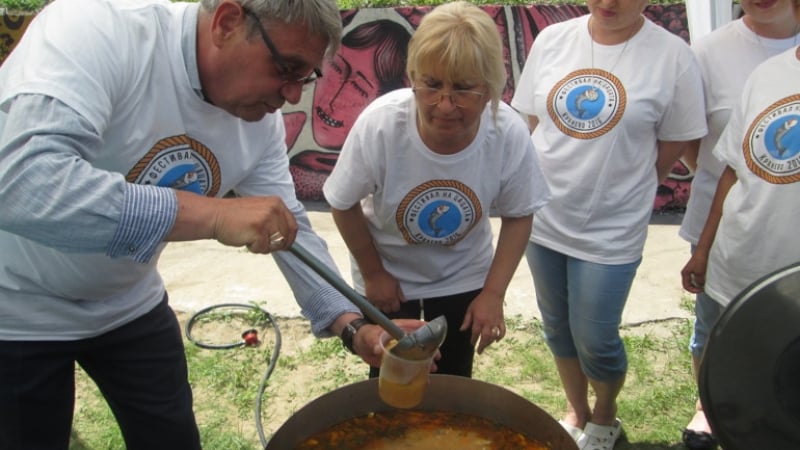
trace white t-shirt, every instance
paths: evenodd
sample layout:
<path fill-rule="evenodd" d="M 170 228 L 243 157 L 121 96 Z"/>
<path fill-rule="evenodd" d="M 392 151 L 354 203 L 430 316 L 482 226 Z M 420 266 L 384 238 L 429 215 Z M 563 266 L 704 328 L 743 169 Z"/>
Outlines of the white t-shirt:
<path fill-rule="evenodd" d="M 294 187 L 288 167 L 282 114 L 268 114 L 259 122 L 246 122 L 202 100 L 195 90 L 197 71 L 194 49 L 199 5 L 188 3 L 76 0 L 60 0 L 43 9 L 13 52 L 0 69 L 0 104 L 4 109 L 17 94 L 40 94 L 60 100 L 89 121 L 103 141 L 94 146 L 80 147 L 80 162 L 63 182 L 68 187 L 88 178 L 121 191 L 126 183 L 149 184 L 187 190 L 210 196 L 221 196 L 234 189 L 240 195 L 280 195 L 293 211 L 303 211 L 294 195 Z M 110 258 L 101 253 L 66 253 L 0 230 L 0 255 L 4 255 L 0 279 L 0 339 L 77 339 L 98 335 L 128 322 L 152 309 L 163 297 L 165 286 L 156 268 L 157 256 L 143 264 L 128 258 Z M 329 305 L 346 299 L 324 298 Z M 15 321 L 12 317 L 26 317 L 31 321 Z"/>
<path fill-rule="evenodd" d="M 493 256 L 490 212 L 507 217 L 521 217 L 531 214 L 548 201 L 549 191 L 539 168 L 526 125 L 517 112 L 501 101 L 496 118 L 489 103 L 482 114 L 478 133 L 468 147 L 453 155 L 440 155 L 430 150 L 422 141 L 416 123 L 416 108 L 412 91 L 406 88 L 390 92 L 371 103 L 361 114 L 347 137 L 336 165 L 323 187 L 326 199 L 334 209 L 348 209 L 360 201 L 372 235 L 387 271 L 399 281 L 408 299 L 445 296 L 482 287 Z M 352 263 L 354 287 L 364 293 L 364 284 L 356 264 Z"/>
<path fill-rule="evenodd" d="M 678 234 L 692 244 L 696 245 L 705 224 L 716 190 L 718 181 L 725 165 L 711 154 L 729 118 L 731 111 L 741 98 L 742 89 L 749 75 L 758 64 L 796 45 L 797 37 L 785 39 L 771 39 L 758 36 L 748 28 L 741 18 L 723 26 L 694 43 L 692 47 L 697 57 L 703 79 L 705 98 L 706 115 L 709 132 L 701 141 L 697 161 L 697 166 L 691 186 L 691 191 L 685 214 Z"/>
<path fill-rule="evenodd" d="M 541 165 L 553 195 L 552 202 L 537 212 L 531 241 L 579 259 L 606 264 L 627 264 L 641 257 L 658 184 L 656 169 L 657 141 L 685 141 L 702 137 L 706 132 L 703 110 L 701 77 L 690 48 L 683 40 L 649 21 L 627 42 L 610 46 L 593 43 L 588 31 L 588 15 L 548 26 L 541 32 L 532 46 L 511 104 L 525 114 L 538 116 L 539 122 L 532 136 Z"/>
<path fill-rule="evenodd" d="M 728 125 L 714 150 L 714 155 L 736 171 L 739 180 L 731 188 L 724 202 L 722 216 L 709 258 L 705 290 L 717 302 L 726 305 L 750 284 L 763 276 L 800 260 L 800 244 L 797 239 L 797 226 L 800 220 L 800 63 L 796 56 L 796 48 L 792 49 L 768 60 L 754 70 L 744 89 L 741 102 L 733 111 Z"/>

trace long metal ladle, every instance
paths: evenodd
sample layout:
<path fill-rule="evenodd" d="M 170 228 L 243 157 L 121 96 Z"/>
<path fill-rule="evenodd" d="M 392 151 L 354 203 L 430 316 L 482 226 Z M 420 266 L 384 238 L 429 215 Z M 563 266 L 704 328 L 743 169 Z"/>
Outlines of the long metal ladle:
<path fill-rule="evenodd" d="M 445 339 L 447 331 L 447 324 L 445 316 L 440 316 L 422 326 L 411 333 L 406 333 L 396 324 L 366 299 L 348 285 L 335 273 L 295 241 L 288 250 L 357 306 L 366 316 L 385 330 L 398 342 L 390 351 L 396 355 L 408 359 L 425 359 L 431 356 L 439 347 Z"/>

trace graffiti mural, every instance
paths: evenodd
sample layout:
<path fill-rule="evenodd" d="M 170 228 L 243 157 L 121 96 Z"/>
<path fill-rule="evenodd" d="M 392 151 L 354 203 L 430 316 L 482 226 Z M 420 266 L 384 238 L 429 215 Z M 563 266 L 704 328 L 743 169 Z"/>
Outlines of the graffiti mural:
<path fill-rule="evenodd" d="M 340 51 L 322 68 L 324 76 L 312 88 L 314 93 L 306 93 L 299 104 L 285 106 L 283 110 L 287 129 L 287 144 L 291 161 L 291 168 L 299 198 L 308 201 L 323 201 L 322 185 L 335 164 L 345 138 L 357 116 L 370 102 L 385 92 L 408 85 L 404 70 L 407 45 L 413 31 L 430 6 L 375 9 L 369 8 L 342 11 L 344 34 Z M 502 98 L 509 102 L 513 95 L 515 85 L 531 46 L 538 33 L 548 25 L 585 14 L 589 11 L 583 6 L 567 5 L 530 5 L 526 6 L 487 6 L 481 7 L 494 18 L 505 42 L 504 54 L 509 78 Z M 692 174 L 682 162 L 677 162 L 668 180 L 659 187 L 654 207 L 658 211 L 684 209 L 688 198 Z M 647 18 L 688 41 L 688 30 L 685 5 L 648 5 L 645 14 Z"/>

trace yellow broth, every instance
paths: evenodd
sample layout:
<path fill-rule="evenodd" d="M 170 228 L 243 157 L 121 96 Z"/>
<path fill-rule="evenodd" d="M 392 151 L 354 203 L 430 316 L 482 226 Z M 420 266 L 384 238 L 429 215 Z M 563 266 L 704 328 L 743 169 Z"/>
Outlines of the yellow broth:
<path fill-rule="evenodd" d="M 342 422 L 312 436 L 299 445 L 295 450 L 439 450 L 448 449 L 471 450 L 549 450 L 547 446 L 529 439 L 521 433 L 483 418 L 468 414 L 438 411 L 398 410 L 373 413 Z"/>

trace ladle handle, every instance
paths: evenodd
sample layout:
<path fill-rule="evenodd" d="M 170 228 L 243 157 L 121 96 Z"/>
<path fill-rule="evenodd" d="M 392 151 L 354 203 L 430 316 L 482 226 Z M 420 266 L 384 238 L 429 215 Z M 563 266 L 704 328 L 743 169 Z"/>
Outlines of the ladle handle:
<path fill-rule="evenodd" d="M 289 250 L 309 267 L 358 307 L 366 316 L 379 325 L 391 335 L 395 339 L 400 340 L 405 334 L 402 329 L 378 309 L 362 296 L 348 285 L 336 274 L 315 257 L 311 255 L 308 251 L 296 242 L 290 246 Z"/>

